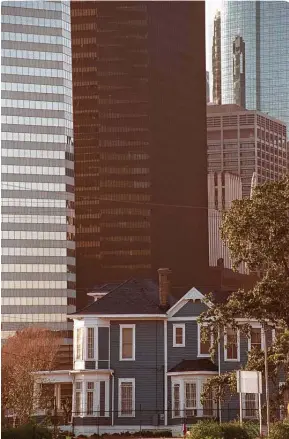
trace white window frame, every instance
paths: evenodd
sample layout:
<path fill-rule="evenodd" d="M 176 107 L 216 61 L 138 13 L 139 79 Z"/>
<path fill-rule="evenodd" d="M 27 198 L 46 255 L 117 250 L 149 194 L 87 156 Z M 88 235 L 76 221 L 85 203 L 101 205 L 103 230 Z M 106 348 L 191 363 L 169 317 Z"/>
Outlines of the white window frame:
<path fill-rule="evenodd" d="M 258 394 L 248 394 L 250 395 L 254 395 L 254 408 L 250 409 L 254 411 L 254 415 L 252 416 L 246 414 L 246 394 L 242 394 L 242 404 L 243 418 L 246 419 L 258 419 Z M 250 410 L 249 408 L 248 410 Z"/>
<path fill-rule="evenodd" d="M 84 329 L 83 327 L 80 327 L 76 328 L 76 350 L 75 361 L 83 361 L 84 355 Z M 78 348 L 79 347 L 80 352 L 79 354 L 81 355 L 78 355 Z M 78 345 L 78 341 L 80 342 Z"/>
<path fill-rule="evenodd" d="M 185 347 L 185 336 L 186 338 L 185 329 L 185 323 L 181 324 L 173 324 L 173 347 Z M 182 343 L 177 343 L 176 338 L 176 330 L 178 329 L 182 329 Z"/>
<path fill-rule="evenodd" d="M 76 380 L 74 385 L 73 392 L 74 392 L 73 397 L 73 403 L 75 416 L 80 417 L 84 417 L 85 412 L 84 414 L 83 394 L 83 388 L 84 386 L 83 381 L 77 380 Z M 79 412 L 77 412 L 76 401 L 76 395 L 77 393 L 80 394 L 80 403 Z M 80 389 L 77 389 L 77 384 L 79 384 Z"/>
<path fill-rule="evenodd" d="M 171 389 L 172 395 L 172 418 L 177 419 L 177 418 L 181 418 L 182 414 L 182 406 L 181 386 L 182 386 L 181 382 L 177 381 L 172 381 Z M 175 409 L 175 399 L 174 388 L 175 386 L 179 386 L 179 411 L 178 409 L 179 414 L 177 415 L 176 416 Z"/>
<path fill-rule="evenodd" d="M 188 375 L 184 376 L 180 376 L 172 377 L 171 382 L 171 398 L 172 404 L 171 413 L 172 419 L 177 419 L 184 418 L 187 409 L 186 404 L 186 383 L 196 383 L 196 407 L 192 409 L 196 411 L 198 417 L 204 417 L 206 418 L 211 416 L 204 415 L 204 408 L 201 402 L 201 395 L 203 390 L 203 386 L 212 375 L 209 375 L 208 377 L 197 375 L 191 376 Z M 175 415 L 174 404 L 174 385 L 180 385 L 180 408 L 178 417 Z M 212 418 L 216 412 L 217 407 L 215 402 L 213 399 L 213 408 L 212 406 L 213 413 Z"/>
<path fill-rule="evenodd" d="M 228 358 L 227 353 L 227 328 L 226 330 L 225 328 L 224 335 L 224 361 L 229 362 L 240 362 L 240 330 L 238 329 L 236 329 L 237 335 L 237 359 L 232 359 Z M 232 329 L 233 328 L 228 328 L 228 329 Z"/>
<path fill-rule="evenodd" d="M 260 326 L 254 325 L 252 326 L 251 324 L 251 329 L 260 329 L 261 335 L 261 350 L 264 350 L 264 331 L 262 327 Z M 248 351 L 251 351 L 252 348 L 251 343 L 251 333 L 248 339 Z"/>
<path fill-rule="evenodd" d="M 122 361 L 135 361 L 135 324 L 120 324 L 120 336 L 119 341 L 120 339 L 119 352 L 119 360 Z M 122 345 L 123 333 L 123 329 L 132 329 L 132 358 L 123 358 Z"/>
<path fill-rule="evenodd" d="M 118 417 L 125 418 L 129 417 L 130 418 L 135 417 L 135 378 L 119 378 L 118 383 Z M 132 414 L 128 415 L 129 414 L 122 414 L 121 411 L 121 385 L 124 383 L 132 383 Z"/>
<path fill-rule="evenodd" d="M 210 358 L 211 356 L 210 352 L 207 354 L 202 354 L 201 351 L 201 329 L 202 327 L 206 327 L 207 325 L 202 324 L 198 323 L 198 357 L 203 358 Z M 213 342 L 213 336 L 212 332 L 209 338 L 210 338 L 210 348 L 212 348 Z"/>
<path fill-rule="evenodd" d="M 97 333 L 96 328 L 92 326 L 88 326 L 86 329 L 86 358 L 89 362 L 90 361 L 96 360 L 96 339 Z M 94 354 L 91 358 L 89 355 L 89 346 L 88 339 L 89 329 L 92 329 L 93 331 L 93 354 Z"/>

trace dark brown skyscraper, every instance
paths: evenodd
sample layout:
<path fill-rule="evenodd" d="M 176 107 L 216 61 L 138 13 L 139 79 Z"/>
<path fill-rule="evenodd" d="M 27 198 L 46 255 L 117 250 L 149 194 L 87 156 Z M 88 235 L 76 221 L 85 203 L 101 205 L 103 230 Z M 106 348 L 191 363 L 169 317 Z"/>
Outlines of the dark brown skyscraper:
<path fill-rule="evenodd" d="M 213 101 L 215 105 L 220 105 L 222 100 L 221 93 L 221 15 L 219 10 L 215 15 L 214 22 L 213 42 L 212 49 L 212 59 L 213 81 Z"/>
<path fill-rule="evenodd" d="M 205 13 L 205 2 L 78 2 L 72 3 L 72 29 L 74 100 L 77 271 L 77 286 L 79 294 L 101 282 L 125 279 L 131 276 L 152 276 L 160 266 L 172 269 L 172 283 L 179 285 L 204 283 L 208 265 L 206 129 Z"/>
<path fill-rule="evenodd" d="M 246 63 L 245 54 L 245 43 L 242 37 L 236 36 L 233 42 L 233 80 L 234 98 L 235 104 L 245 108 L 246 104 L 246 97 L 245 92 L 246 88 L 245 79 L 245 61 Z"/>

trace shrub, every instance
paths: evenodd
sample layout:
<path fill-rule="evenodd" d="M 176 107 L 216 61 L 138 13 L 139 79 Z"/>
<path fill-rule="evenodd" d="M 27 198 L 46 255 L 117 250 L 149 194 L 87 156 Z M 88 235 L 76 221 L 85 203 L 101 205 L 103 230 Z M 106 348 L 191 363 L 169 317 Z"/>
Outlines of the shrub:
<path fill-rule="evenodd" d="M 235 422 L 224 423 L 220 425 L 216 422 L 210 421 L 203 421 L 205 422 L 200 422 L 192 426 L 191 431 L 191 439 L 256 439 L 259 433 L 258 425 L 253 423 L 246 423 L 242 426 Z M 280 439 L 278 438 L 272 438 L 275 439 Z"/>
<path fill-rule="evenodd" d="M 221 427 L 218 423 L 211 421 L 203 421 L 201 422 L 197 422 L 199 423 L 193 425 L 190 432 L 191 434 L 191 439 L 218 439 L 222 439 L 223 438 L 223 434 L 221 428 Z"/>
<path fill-rule="evenodd" d="M 272 425 L 270 429 L 270 432 L 269 439 L 289 439 L 289 422 L 287 421 L 283 422 L 278 422 Z"/>
<path fill-rule="evenodd" d="M 22 425 L 16 428 L 10 428 L 6 430 L 2 430 L 1 435 L 1 439 L 52 439 L 52 433 L 45 427 L 38 426 L 34 426 L 31 424 L 25 424 L 27 425 Z"/>

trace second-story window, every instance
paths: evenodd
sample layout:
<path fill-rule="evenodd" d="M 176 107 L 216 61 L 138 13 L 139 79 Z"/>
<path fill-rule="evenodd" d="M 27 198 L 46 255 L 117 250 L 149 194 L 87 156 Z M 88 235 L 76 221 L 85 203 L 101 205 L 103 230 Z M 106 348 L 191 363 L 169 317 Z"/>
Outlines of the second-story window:
<path fill-rule="evenodd" d="M 83 328 L 78 328 L 76 331 L 76 360 L 82 360 L 83 358 Z"/>
<path fill-rule="evenodd" d="M 210 355 L 210 349 L 212 345 L 212 334 L 210 334 L 209 328 L 205 326 L 199 325 L 198 326 L 198 356 L 201 357 L 209 357 Z"/>
<path fill-rule="evenodd" d="M 87 328 L 87 358 L 90 359 L 94 359 L 94 328 Z"/>
<path fill-rule="evenodd" d="M 251 328 L 250 333 L 249 344 L 248 342 L 249 346 L 248 345 L 249 350 L 254 349 L 262 350 L 262 337 L 261 328 Z"/>
<path fill-rule="evenodd" d="M 120 325 L 120 360 L 135 360 L 135 325 Z"/>
<path fill-rule="evenodd" d="M 185 345 L 185 324 L 174 324 L 173 327 L 173 347 L 184 347 Z"/>
<path fill-rule="evenodd" d="M 225 332 L 224 342 L 225 354 L 225 361 L 240 361 L 240 348 L 239 331 L 231 328 L 227 328 Z"/>

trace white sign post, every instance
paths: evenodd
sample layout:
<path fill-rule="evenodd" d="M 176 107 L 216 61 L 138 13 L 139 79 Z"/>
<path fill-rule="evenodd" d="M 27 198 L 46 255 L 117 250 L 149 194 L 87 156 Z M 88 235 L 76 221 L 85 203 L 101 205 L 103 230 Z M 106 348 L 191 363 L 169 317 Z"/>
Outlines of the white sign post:
<path fill-rule="evenodd" d="M 262 383 L 262 376 L 261 372 L 255 371 L 247 371 L 239 370 L 235 373 L 237 373 L 237 390 L 239 394 L 240 398 L 240 424 L 242 425 L 243 420 L 242 405 L 242 393 L 247 394 L 246 393 L 258 395 L 259 420 L 260 424 L 260 435 L 262 432 L 262 426 L 261 405 Z"/>

